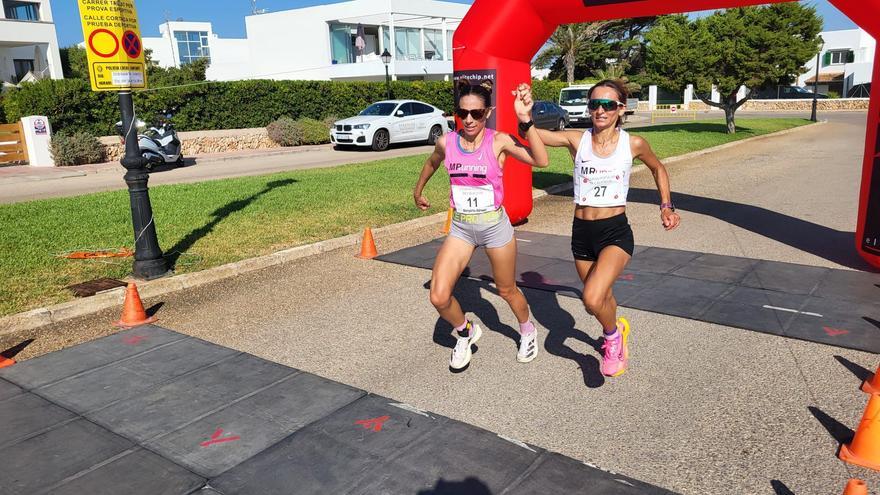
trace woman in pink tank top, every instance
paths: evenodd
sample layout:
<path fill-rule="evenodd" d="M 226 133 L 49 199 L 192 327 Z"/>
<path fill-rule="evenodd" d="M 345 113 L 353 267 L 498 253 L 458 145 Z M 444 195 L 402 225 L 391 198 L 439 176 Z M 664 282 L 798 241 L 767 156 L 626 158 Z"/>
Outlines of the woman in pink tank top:
<path fill-rule="evenodd" d="M 444 161 L 450 180 L 450 205 L 454 210 L 449 234 L 437 254 L 432 273 L 430 299 L 442 318 L 452 326 L 456 341 L 449 363 L 451 370 L 462 370 L 469 364 L 472 354 L 471 346 L 478 341 L 482 333 L 480 326 L 467 319 L 459 303 L 452 294 L 456 283 L 477 247 L 484 247 L 492 265 L 494 281 L 499 294 L 510 306 L 519 321 L 521 334 L 517 361 L 530 362 L 537 354 L 536 330 L 530 319 L 527 301 L 517 286 L 515 277 L 516 245 L 511 224 L 503 208 L 503 168 L 506 157 L 511 156 L 528 165 L 546 167 L 549 163 L 547 152 L 531 122 L 532 95 L 529 85 L 521 84 L 515 91 L 515 109 L 521 128 L 531 147 L 525 147 L 509 135 L 485 127 L 491 112 L 491 85 L 472 86 L 468 81 L 459 81 L 456 113 L 464 126 L 457 132 L 451 132 L 437 141 L 433 153 L 427 158 L 413 192 L 415 205 L 422 210 L 427 210 L 431 203 L 421 194 L 427 182 Z"/>

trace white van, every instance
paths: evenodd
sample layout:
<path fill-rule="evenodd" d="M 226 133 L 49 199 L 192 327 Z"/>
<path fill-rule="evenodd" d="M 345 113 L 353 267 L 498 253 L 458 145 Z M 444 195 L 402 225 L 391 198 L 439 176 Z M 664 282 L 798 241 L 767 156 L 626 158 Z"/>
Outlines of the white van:
<path fill-rule="evenodd" d="M 568 111 L 571 125 L 578 125 L 576 124 L 586 125 L 590 120 L 589 112 L 587 112 L 587 104 L 589 97 L 589 89 L 594 85 L 590 84 L 583 85 L 574 85 L 564 88 L 560 91 L 559 104 L 562 108 Z"/>
<path fill-rule="evenodd" d="M 582 85 L 574 85 L 564 88 L 560 91 L 559 104 L 562 108 L 568 111 L 570 119 L 570 124 L 574 126 L 578 124 L 586 125 L 591 121 L 590 116 L 587 110 L 587 104 L 589 97 L 589 91 L 593 84 L 584 84 Z M 626 100 L 627 108 L 625 113 L 624 122 L 626 116 L 632 115 L 637 111 L 639 101 L 637 97 L 631 97 Z"/>

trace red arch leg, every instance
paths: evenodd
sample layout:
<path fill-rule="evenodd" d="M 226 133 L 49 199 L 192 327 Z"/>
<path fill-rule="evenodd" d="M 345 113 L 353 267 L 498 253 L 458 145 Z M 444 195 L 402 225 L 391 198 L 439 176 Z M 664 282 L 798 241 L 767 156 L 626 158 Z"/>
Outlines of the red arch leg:
<path fill-rule="evenodd" d="M 861 256 L 869 263 L 874 266 L 880 268 L 880 50 L 875 55 L 871 94 L 867 123 L 865 152 L 863 166 L 858 218 L 856 233 L 856 248 Z"/>

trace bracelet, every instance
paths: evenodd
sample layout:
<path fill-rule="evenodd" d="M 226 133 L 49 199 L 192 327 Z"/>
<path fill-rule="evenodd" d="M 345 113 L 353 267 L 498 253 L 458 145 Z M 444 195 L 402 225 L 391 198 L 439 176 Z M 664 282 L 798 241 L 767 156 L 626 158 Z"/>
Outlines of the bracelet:
<path fill-rule="evenodd" d="M 668 208 L 675 212 L 675 208 L 673 203 L 669 202 L 670 203 L 661 203 L 660 206 L 660 210 L 662 210 Z"/>

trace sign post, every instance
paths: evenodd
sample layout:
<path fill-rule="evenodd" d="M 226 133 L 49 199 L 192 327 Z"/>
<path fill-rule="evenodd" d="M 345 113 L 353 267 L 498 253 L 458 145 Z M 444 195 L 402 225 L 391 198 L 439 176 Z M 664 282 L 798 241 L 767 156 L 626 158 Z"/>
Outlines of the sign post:
<path fill-rule="evenodd" d="M 127 169 L 124 179 L 128 185 L 135 240 L 135 260 L 133 264 L 133 277 L 148 280 L 165 276 L 169 271 L 158 242 L 147 183 L 149 178 L 138 144 L 135 113 L 132 96 L 132 89 L 143 89 L 147 87 L 144 55 L 134 0 L 113 0 L 109 1 L 77 0 L 78 4 L 86 47 L 91 86 L 94 91 L 119 91 L 119 99 L 124 135 L 125 153 L 120 163 Z"/>

